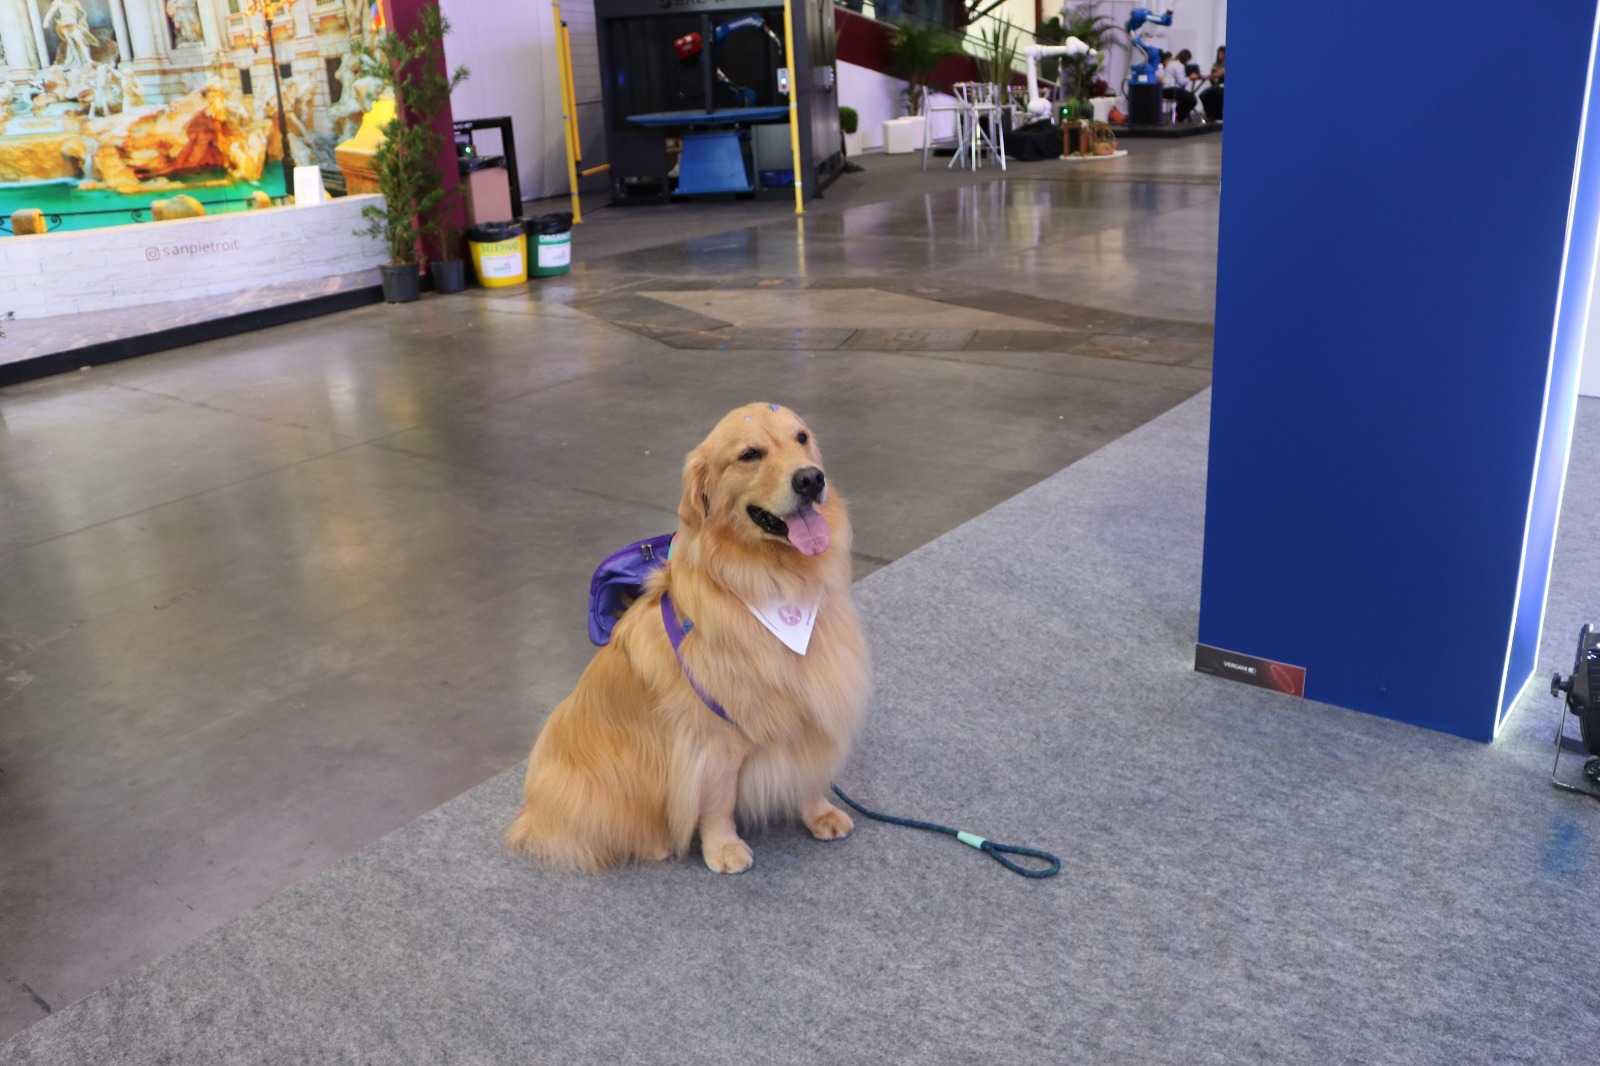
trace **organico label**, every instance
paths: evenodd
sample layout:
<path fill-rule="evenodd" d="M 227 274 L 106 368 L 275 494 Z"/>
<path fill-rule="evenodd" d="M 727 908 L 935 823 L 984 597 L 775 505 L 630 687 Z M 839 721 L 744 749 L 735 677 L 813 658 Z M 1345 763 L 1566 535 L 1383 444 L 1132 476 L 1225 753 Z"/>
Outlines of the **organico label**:
<path fill-rule="evenodd" d="M 559 235 L 539 235 L 537 247 L 537 262 L 539 267 L 547 268 L 571 265 L 571 242 L 568 234 Z"/>

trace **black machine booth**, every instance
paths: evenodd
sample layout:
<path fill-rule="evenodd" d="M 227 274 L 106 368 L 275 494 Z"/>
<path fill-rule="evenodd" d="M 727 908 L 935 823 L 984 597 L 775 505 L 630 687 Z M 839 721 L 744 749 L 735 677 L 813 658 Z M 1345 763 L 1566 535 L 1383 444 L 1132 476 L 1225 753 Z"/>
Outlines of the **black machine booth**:
<path fill-rule="evenodd" d="M 838 175 L 843 164 L 835 82 L 834 14 L 831 0 L 792 0 L 795 58 L 785 54 L 783 4 L 732 0 L 595 0 L 606 122 L 606 139 L 613 203 L 659 203 L 687 196 L 774 193 L 793 196 L 793 180 L 798 173 L 808 199 Z M 791 146 L 787 89 L 791 80 L 796 97 L 800 158 L 797 168 Z"/>

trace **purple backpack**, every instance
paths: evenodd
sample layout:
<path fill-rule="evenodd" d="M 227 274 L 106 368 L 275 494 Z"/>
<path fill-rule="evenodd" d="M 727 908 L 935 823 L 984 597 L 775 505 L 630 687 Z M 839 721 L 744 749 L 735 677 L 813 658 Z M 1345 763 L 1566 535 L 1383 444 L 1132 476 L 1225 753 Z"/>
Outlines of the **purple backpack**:
<path fill-rule="evenodd" d="M 648 576 L 667 562 L 674 534 L 668 533 L 630 544 L 610 554 L 598 567 L 591 580 L 589 603 L 589 635 L 592 643 L 598 646 L 608 644 L 617 619 L 640 594 Z"/>

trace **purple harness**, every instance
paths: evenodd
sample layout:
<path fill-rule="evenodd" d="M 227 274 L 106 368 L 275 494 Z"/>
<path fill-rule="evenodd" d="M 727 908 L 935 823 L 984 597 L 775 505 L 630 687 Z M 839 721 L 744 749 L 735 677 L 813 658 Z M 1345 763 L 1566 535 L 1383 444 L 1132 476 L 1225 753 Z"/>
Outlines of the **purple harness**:
<path fill-rule="evenodd" d="M 734 724 L 720 704 L 705 691 L 695 679 L 683 657 L 681 650 L 681 643 L 684 637 L 693 630 L 693 621 L 685 621 L 681 625 L 674 606 L 668 593 L 663 592 L 661 599 L 661 613 L 665 629 L 684 675 L 698 696 L 707 707 L 730 724 Z"/>

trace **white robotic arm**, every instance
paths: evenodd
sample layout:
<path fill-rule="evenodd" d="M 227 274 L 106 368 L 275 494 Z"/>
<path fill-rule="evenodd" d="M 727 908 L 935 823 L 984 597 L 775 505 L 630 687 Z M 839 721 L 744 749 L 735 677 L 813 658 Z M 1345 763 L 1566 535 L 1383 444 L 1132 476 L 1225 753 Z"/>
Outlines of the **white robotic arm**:
<path fill-rule="evenodd" d="M 1026 60 L 1029 97 L 1028 112 L 1036 117 L 1046 117 L 1050 111 L 1050 103 L 1040 94 L 1037 72 L 1037 59 L 1054 56 L 1071 57 L 1091 55 L 1099 62 L 1101 54 L 1076 37 L 1069 37 L 1065 43 L 1060 45 L 1027 45 L 1022 50 Z"/>

